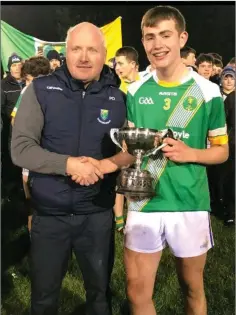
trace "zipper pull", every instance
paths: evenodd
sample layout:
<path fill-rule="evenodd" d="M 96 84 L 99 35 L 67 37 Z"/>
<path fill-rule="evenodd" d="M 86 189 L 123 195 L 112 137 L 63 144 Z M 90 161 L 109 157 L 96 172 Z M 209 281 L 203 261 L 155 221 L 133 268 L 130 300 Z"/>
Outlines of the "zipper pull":
<path fill-rule="evenodd" d="M 82 97 L 84 100 L 85 95 L 85 91 L 83 91 L 82 93 Z"/>

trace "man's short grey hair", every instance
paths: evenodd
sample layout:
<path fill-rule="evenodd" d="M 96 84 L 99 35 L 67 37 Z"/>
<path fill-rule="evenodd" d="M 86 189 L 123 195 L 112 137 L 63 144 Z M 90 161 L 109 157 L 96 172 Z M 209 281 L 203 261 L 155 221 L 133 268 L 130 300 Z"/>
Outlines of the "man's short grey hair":
<path fill-rule="evenodd" d="M 73 26 L 68 29 L 67 34 L 65 41 L 65 46 L 67 47 L 68 42 L 70 37 L 71 32 L 80 24 L 76 24 L 78 25 Z M 106 48 L 106 44 L 105 37 L 102 31 L 98 28 L 98 29 L 100 32 L 104 47 Z"/>

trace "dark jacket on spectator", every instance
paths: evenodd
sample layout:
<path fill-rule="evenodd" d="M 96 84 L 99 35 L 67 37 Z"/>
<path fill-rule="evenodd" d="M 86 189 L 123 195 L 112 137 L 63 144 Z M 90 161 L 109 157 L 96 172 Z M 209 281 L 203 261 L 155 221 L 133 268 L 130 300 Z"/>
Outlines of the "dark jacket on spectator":
<path fill-rule="evenodd" d="M 229 138 L 229 144 L 230 154 L 230 158 L 234 158 L 235 156 L 235 91 L 232 91 L 226 98 L 224 102 L 225 104 L 226 119 L 228 132 Z"/>
<path fill-rule="evenodd" d="M 10 119 L 12 111 L 17 101 L 22 89 L 23 89 L 25 85 L 23 81 L 21 84 L 17 82 L 15 78 L 10 75 L 12 74 L 8 74 L 7 77 L 2 80 L 1 85 L 1 104 L 2 108 L 1 110 L 3 115 L 5 116 L 5 115 Z"/>

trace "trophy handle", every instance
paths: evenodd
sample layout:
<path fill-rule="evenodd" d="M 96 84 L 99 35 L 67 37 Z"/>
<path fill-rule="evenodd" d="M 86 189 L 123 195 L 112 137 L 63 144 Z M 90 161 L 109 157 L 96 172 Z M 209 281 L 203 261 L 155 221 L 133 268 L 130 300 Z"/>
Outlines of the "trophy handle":
<path fill-rule="evenodd" d="M 145 153 L 144 157 L 148 157 L 149 156 L 154 155 L 161 149 L 167 145 L 168 144 L 165 143 L 161 144 L 161 145 L 146 152 L 146 155 Z"/>
<path fill-rule="evenodd" d="M 117 135 L 119 133 L 119 129 L 117 128 L 112 128 L 110 131 L 110 136 L 113 142 L 120 148 L 121 148 L 121 149 L 124 153 L 125 151 L 120 144 L 117 139 L 115 135 Z"/>
<path fill-rule="evenodd" d="M 158 151 L 167 145 L 166 143 L 162 143 L 161 145 L 146 152 L 146 154 L 144 156 L 146 157 L 151 155 L 155 155 Z M 173 138 L 171 139 L 175 139 L 174 136 L 173 131 L 170 129 L 166 129 L 168 130 L 163 130 L 162 133 L 162 140 L 168 137 Z"/>

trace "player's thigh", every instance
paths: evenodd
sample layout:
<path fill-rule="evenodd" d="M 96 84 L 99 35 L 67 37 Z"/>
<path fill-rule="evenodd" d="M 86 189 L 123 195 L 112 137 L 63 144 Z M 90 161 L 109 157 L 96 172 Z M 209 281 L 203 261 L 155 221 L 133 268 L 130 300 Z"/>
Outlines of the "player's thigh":
<path fill-rule="evenodd" d="M 153 289 L 157 270 L 161 256 L 162 249 L 165 247 L 165 241 L 163 229 L 162 217 L 162 213 L 146 213 L 130 211 L 128 213 L 124 235 L 125 233 L 125 245 L 124 256 L 127 281 L 127 290 L 130 301 L 134 303 L 144 303 L 152 297 Z"/>
<path fill-rule="evenodd" d="M 142 253 L 133 251 L 125 247 L 124 252 L 124 258 L 126 274 L 127 291 L 130 302 L 137 303 L 135 302 L 141 303 L 152 298 L 154 285 L 157 271 L 158 267 L 161 257 L 162 251 L 154 253 Z"/>

